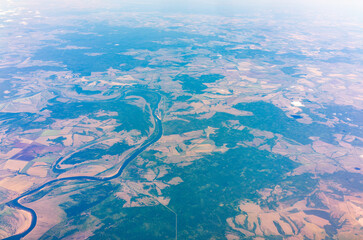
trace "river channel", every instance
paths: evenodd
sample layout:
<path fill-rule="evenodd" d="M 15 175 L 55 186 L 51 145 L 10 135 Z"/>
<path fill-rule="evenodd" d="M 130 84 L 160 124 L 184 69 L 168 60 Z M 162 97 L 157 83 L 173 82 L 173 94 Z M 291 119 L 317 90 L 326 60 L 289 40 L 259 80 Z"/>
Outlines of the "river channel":
<path fill-rule="evenodd" d="M 149 137 L 140 147 L 136 149 L 128 156 L 126 158 L 119 169 L 114 175 L 107 177 L 85 176 L 78 176 L 68 177 L 51 180 L 36 188 L 24 193 L 23 194 L 7 203 L 7 206 L 14 208 L 20 209 L 30 213 L 32 217 L 30 227 L 23 232 L 4 239 L 5 240 L 18 240 L 24 237 L 28 234 L 33 230 L 37 223 L 37 217 L 36 213 L 33 209 L 26 207 L 19 202 L 21 199 L 25 197 L 35 193 L 41 190 L 45 187 L 50 185 L 61 181 L 78 180 L 101 181 L 108 181 L 120 177 L 127 165 L 131 162 L 151 145 L 156 142 L 161 138 L 163 130 L 162 127 L 162 123 L 160 119 L 156 114 L 161 97 L 158 93 L 147 91 L 138 91 L 141 92 L 148 92 L 157 95 L 157 100 L 154 104 L 150 103 L 150 106 L 152 110 L 152 114 L 154 121 L 154 131 Z"/>

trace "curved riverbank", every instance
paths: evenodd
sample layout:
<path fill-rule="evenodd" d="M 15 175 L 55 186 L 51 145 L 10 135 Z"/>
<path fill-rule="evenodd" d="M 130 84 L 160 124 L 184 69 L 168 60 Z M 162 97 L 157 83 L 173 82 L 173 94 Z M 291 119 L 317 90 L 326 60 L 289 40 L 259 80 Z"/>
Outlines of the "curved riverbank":
<path fill-rule="evenodd" d="M 14 208 L 20 209 L 26 211 L 30 213 L 32 218 L 31 220 L 31 224 L 28 229 L 23 232 L 4 239 L 5 240 L 17 240 L 22 238 L 29 234 L 35 227 L 37 222 L 37 217 L 36 212 L 32 209 L 26 207 L 18 202 L 25 197 L 35 193 L 41 190 L 45 187 L 50 185 L 61 181 L 78 180 L 101 181 L 108 181 L 120 177 L 127 165 L 138 156 L 151 145 L 156 142 L 161 138 L 163 132 L 161 119 L 156 115 L 158 108 L 159 103 L 161 99 L 160 95 L 155 92 L 146 91 L 157 96 L 157 100 L 154 104 L 150 104 L 154 121 L 154 131 L 144 143 L 126 158 L 119 169 L 114 175 L 107 177 L 83 176 L 77 176 L 55 179 L 45 183 L 38 187 L 29 191 L 14 199 L 7 203 L 7 206 Z"/>

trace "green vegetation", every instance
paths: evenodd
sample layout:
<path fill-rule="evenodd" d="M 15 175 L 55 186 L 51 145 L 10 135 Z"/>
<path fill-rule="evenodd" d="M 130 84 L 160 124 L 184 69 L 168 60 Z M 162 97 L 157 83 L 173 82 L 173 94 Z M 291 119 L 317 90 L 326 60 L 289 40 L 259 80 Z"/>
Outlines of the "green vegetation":
<path fill-rule="evenodd" d="M 101 156 L 108 155 L 118 155 L 131 148 L 131 146 L 130 146 L 124 142 L 120 142 L 113 145 L 109 148 L 88 148 L 80 151 L 73 154 L 62 163 L 67 164 L 74 164 L 81 163 L 86 161 L 99 159 L 103 157 Z"/>
<path fill-rule="evenodd" d="M 361 192 L 363 188 L 363 175 L 359 173 L 353 173 L 345 171 L 340 171 L 330 174 L 325 174 L 321 176 L 324 179 L 332 180 L 338 183 L 344 188 L 345 188 L 352 192 Z M 334 189 L 334 191 L 339 191 L 338 189 Z"/>
<path fill-rule="evenodd" d="M 46 140 L 52 142 L 56 144 L 60 144 L 63 145 L 63 141 L 67 139 L 66 137 L 61 136 L 54 139 L 50 139 Z"/>
<path fill-rule="evenodd" d="M 216 146 L 222 146 L 226 143 L 226 147 L 231 148 L 235 147 L 238 142 L 243 141 L 252 141 L 255 137 L 251 134 L 249 132 L 246 128 L 242 130 L 238 130 L 225 127 L 222 127 L 217 130 L 215 134 L 210 134 L 210 139 L 214 141 Z"/>
<path fill-rule="evenodd" d="M 295 66 L 291 66 L 289 67 L 285 67 L 281 68 L 281 71 L 285 74 L 289 75 L 293 75 L 297 73 L 298 71 L 296 67 Z"/>
<path fill-rule="evenodd" d="M 198 119 L 193 115 L 185 115 L 184 117 L 185 121 L 181 120 L 172 120 L 164 123 L 164 135 L 179 134 L 191 131 L 203 129 L 209 126 L 219 128 L 223 127 L 221 123 L 230 120 L 239 120 L 240 124 L 246 126 L 257 129 L 268 131 L 275 133 L 281 134 L 285 137 L 293 140 L 302 144 L 308 144 L 313 141 L 308 137 L 314 136 L 318 136 L 324 141 L 330 143 L 336 143 L 334 135 L 336 133 L 346 131 L 342 128 L 339 132 L 337 128 L 331 128 L 326 125 L 317 123 L 307 124 L 301 123 L 292 118 L 287 117 L 285 113 L 279 108 L 270 103 L 260 101 L 250 103 L 238 104 L 234 107 L 240 110 L 252 112 L 254 116 L 239 116 L 223 113 L 217 113 L 212 117 L 208 119 Z M 223 140 L 218 137 L 214 137 L 214 139 L 219 145 L 225 143 L 231 143 L 235 142 L 235 139 L 229 139 L 230 135 L 223 130 L 218 131 L 217 136 L 223 137 Z M 245 131 L 240 137 L 251 139 Z"/>
<path fill-rule="evenodd" d="M 184 90 L 191 93 L 201 94 L 207 87 L 204 83 L 211 83 L 221 79 L 225 77 L 224 76 L 217 74 L 202 75 L 199 79 L 194 78 L 188 75 L 183 74 L 185 75 L 179 75 L 174 78 L 175 81 L 179 81 L 182 85 L 183 90 Z"/>
<path fill-rule="evenodd" d="M 91 95 L 100 94 L 101 92 L 102 91 L 96 90 L 84 90 L 81 86 L 77 85 L 73 88 L 78 94 Z"/>
<path fill-rule="evenodd" d="M 180 168 L 176 167 L 172 169 L 173 174 L 166 177 L 178 176 L 182 178 L 184 182 L 170 188 L 165 189 L 166 195 L 171 197 L 170 208 L 177 212 L 178 216 L 178 221 L 179 235 L 181 239 L 210 239 L 214 237 L 218 239 L 222 239 L 227 228 L 226 219 L 237 214 L 235 208 L 239 200 L 245 199 L 258 200 L 257 190 L 264 188 L 272 187 L 284 181 L 284 175 L 298 165 L 286 158 L 264 151 L 260 151 L 256 149 L 239 147 L 239 148 L 232 149 L 223 154 L 217 153 L 203 158 L 197 161 L 188 167 Z"/>
<path fill-rule="evenodd" d="M 194 78 L 187 75 L 179 75 L 181 76 L 177 76 L 174 80 L 179 81 L 181 82 L 183 90 L 187 91 L 187 92 L 199 94 L 203 93 L 203 89 L 204 91 L 207 87 L 206 85 Z"/>
<path fill-rule="evenodd" d="M 204 129 L 208 127 L 208 126 L 217 128 L 222 127 L 222 123 L 226 121 L 231 120 L 237 119 L 237 117 L 233 115 L 225 113 L 216 113 L 214 116 L 208 119 L 197 119 L 195 115 L 185 115 L 182 117 L 186 120 L 173 120 L 163 123 L 164 128 L 163 135 L 181 134 L 192 131 Z"/>
<path fill-rule="evenodd" d="M 179 146 L 178 146 L 174 149 L 176 149 L 178 153 L 182 153 L 183 151 L 183 149 Z"/>
<path fill-rule="evenodd" d="M 215 82 L 224 78 L 224 76 L 219 74 L 209 74 L 205 75 L 202 75 L 199 79 L 201 82 L 206 83 L 211 83 Z"/>
<path fill-rule="evenodd" d="M 7 127 L 5 133 L 13 132 L 22 129 L 23 131 L 31 129 L 35 129 L 39 128 L 42 129 L 46 129 L 48 125 L 49 125 L 54 122 L 54 119 L 48 118 L 43 121 L 35 121 L 40 117 L 41 117 L 39 114 L 23 112 L 19 113 L 12 113 L 0 112 L 0 121 L 2 121 L 2 125 Z"/>
<path fill-rule="evenodd" d="M 66 202 L 61 204 L 60 207 L 62 207 L 67 215 L 71 217 L 80 214 L 84 212 L 88 209 L 98 204 L 104 200 L 108 197 L 110 192 L 112 192 L 117 188 L 109 182 L 104 183 L 98 183 L 94 185 L 89 188 L 82 190 L 77 193 L 70 196 L 73 201 Z"/>
<path fill-rule="evenodd" d="M 278 184 L 284 187 L 284 183 L 291 185 L 291 181 L 299 181 L 305 179 L 294 179 L 284 176 L 298 165 L 287 158 L 252 148 L 245 148 L 240 146 L 223 153 L 215 153 L 198 160 L 189 166 L 181 168 L 174 165 L 163 179 L 165 183 L 177 175 L 184 181 L 180 184 L 163 190 L 163 195 L 171 198 L 169 205 L 172 211 L 161 205 L 132 208 L 124 208 L 125 201 L 117 198 L 112 193 L 117 191 L 116 186 L 108 183 L 100 183 L 82 190 L 76 194 L 70 195 L 72 200 L 62 204 L 61 206 L 67 214 L 68 221 L 60 223 L 47 232 L 43 237 L 57 236 L 59 238 L 75 233 L 76 228 L 85 229 L 91 216 L 100 220 L 102 224 L 100 228 L 95 231 L 91 239 L 172 239 L 175 235 L 175 216 L 172 210 L 178 214 L 178 238 L 183 239 L 222 239 L 228 226 L 225 219 L 237 215 L 236 207 L 239 201 L 244 199 L 255 200 L 260 199 L 257 190 L 264 188 L 272 188 Z M 152 165 L 156 164 L 161 166 L 165 163 L 154 156 L 157 151 L 146 151 L 141 156 L 149 160 L 141 164 L 132 164 L 125 173 L 124 179 L 136 179 Z M 151 193 L 157 195 L 154 185 L 145 188 Z M 148 198 L 154 201 L 150 196 L 139 194 L 134 199 Z M 297 191 L 304 190 L 304 187 L 296 186 Z M 302 185 L 311 183 L 304 181 Z M 85 212 L 89 217 L 85 218 Z"/>
<path fill-rule="evenodd" d="M 146 239 L 150 240 L 169 239 L 173 239 L 175 236 L 175 215 L 163 206 L 159 205 L 150 207 L 146 207 L 123 208 L 124 201 L 113 197 L 110 197 L 109 199 L 95 209 L 92 213 L 101 220 L 104 225 L 99 229 L 95 231 L 93 236 L 90 238 L 91 240 L 106 239 L 116 239 L 133 240 Z"/>
<path fill-rule="evenodd" d="M 52 194 L 57 196 L 61 196 L 70 192 L 75 192 L 75 194 L 71 194 L 70 197 L 71 201 L 63 202 L 60 206 L 65 212 L 67 215 L 67 219 L 56 225 L 47 231 L 40 239 L 61 239 L 80 231 L 85 231 L 89 230 L 89 227 L 94 227 L 94 224 L 98 224 L 95 218 L 87 214 L 87 211 L 101 203 L 109 196 L 111 192 L 115 191 L 117 187 L 108 182 L 93 182 L 89 183 L 79 182 L 78 183 L 72 182 L 68 182 L 67 186 L 80 186 L 79 191 L 74 191 L 77 189 L 66 190 L 62 187 L 54 188 Z"/>
<path fill-rule="evenodd" d="M 235 105 L 234 107 L 240 110 L 252 112 L 255 115 L 251 116 L 241 117 L 239 119 L 242 125 L 250 126 L 249 127 L 281 134 L 286 137 L 296 141 L 302 144 L 308 144 L 312 142 L 312 140 L 308 138 L 312 136 L 317 136 L 325 141 L 330 143 L 334 142 L 335 137 L 332 135 L 336 132 L 331 128 L 325 125 L 316 123 L 306 124 L 300 123 L 294 119 L 287 117 L 285 113 L 279 108 L 269 103 L 260 101 L 256 102 Z"/>
<path fill-rule="evenodd" d="M 117 116 L 113 116 L 117 121 L 120 125 L 114 130 L 117 131 L 125 130 L 129 131 L 135 129 L 140 131 L 144 134 L 147 134 L 151 125 L 150 118 L 150 113 L 147 109 L 144 111 L 137 106 L 130 104 L 123 100 L 113 100 L 109 101 L 91 101 L 76 102 L 64 103 L 53 101 L 53 104 L 46 108 L 51 112 L 51 118 L 60 119 L 69 119 L 76 118 L 83 115 L 89 116 L 96 119 L 108 119 L 111 117 L 109 116 L 98 117 L 94 114 L 102 110 L 107 111 L 118 112 Z"/>

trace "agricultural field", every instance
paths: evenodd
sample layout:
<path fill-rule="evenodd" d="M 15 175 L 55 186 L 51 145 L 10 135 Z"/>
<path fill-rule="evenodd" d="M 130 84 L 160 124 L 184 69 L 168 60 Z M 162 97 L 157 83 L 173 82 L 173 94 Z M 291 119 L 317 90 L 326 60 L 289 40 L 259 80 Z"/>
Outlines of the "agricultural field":
<path fill-rule="evenodd" d="M 363 53 L 361 46 L 363 35 L 361 20 L 335 15 L 334 11 L 326 11 L 323 16 L 317 9 L 291 13 L 273 8 L 233 11 L 227 3 L 227 12 L 209 12 L 209 6 L 192 5 L 194 10 L 167 4 L 159 9 L 147 4 L 105 2 L 88 4 L 84 1 L 55 3 L 17 1 L 7 1 L 0 9 L 0 96 L 0 239 L 215 239 L 363 239 Z"/>

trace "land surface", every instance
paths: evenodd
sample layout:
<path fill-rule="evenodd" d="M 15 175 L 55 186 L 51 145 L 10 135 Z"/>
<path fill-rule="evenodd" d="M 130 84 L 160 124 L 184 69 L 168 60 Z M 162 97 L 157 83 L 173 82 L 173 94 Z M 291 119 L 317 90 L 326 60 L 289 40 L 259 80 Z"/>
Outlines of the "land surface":
<path fill-rule="evenodd" d="M 276 14 L 275 10 L 227 15 L 168 12 L 135 11 L 95 5 L 84 8 L 67 2 L 54 14 L 54 6 L 7 2 L 0 11 L 0 84 L 0 238 L 19 239 L 294 239 L 361 239 L 363 235 L 363 79 L 362 24 L 357 20 L 330 15 L 322 16 L 307 12 L 292 16 L 287 13 Z"/>

